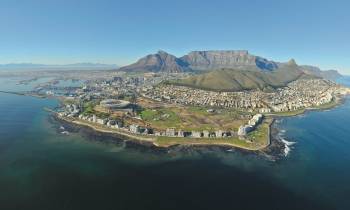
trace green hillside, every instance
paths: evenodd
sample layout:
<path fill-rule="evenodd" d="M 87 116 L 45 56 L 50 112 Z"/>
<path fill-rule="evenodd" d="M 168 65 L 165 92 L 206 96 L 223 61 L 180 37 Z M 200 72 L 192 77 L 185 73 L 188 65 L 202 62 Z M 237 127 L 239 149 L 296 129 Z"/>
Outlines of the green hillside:
<path fill-rule="evenodd" d="M 266 91 L 273 90 L 274 88 L 286 86 L 288 83 L 301 78 L 308 78 L 314 76 L 307 75 L 301 71 L 297 68 L 290 66 L 285 66 L 274 71 L 265 71 L 243 70 L 226 69 L 222 69 L 211 71 L 207 73 L 197 75 L 181 80 L 169 81 L 170 84 L 185 86 L 201 89 L 211 90 L 218 91 L 236 91 L 256 89 L 260 89 Z"/>

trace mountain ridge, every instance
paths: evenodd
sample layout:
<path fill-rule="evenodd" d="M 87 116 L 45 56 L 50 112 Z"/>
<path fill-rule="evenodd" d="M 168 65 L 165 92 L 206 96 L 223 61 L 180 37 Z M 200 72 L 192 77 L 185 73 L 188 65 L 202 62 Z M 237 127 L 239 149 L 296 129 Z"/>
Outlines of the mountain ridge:
<path fill-rule="evenodd" d="M 307 74 L 300 70 L 296 69 L 292 66 L 286 66 L 277 71 L 268 71 L 268 72 L 249 70 L 225 69 L 219 69 L 207 72 L 203 74 L 199 74 L 188 77 L 184 79 L 177 80 L 167 81 L 168 84 L 191 87 L 192 88 L 209 90 L 216 91 L 238 91 L 258 89 L 265 91 L 271 91 L 277 88 L 286 86 L 287 84 L 296 80 L 300 79 L 321 78 L 316 76 Z"/>
<path fill-rule="evenodd" d="M 187 63 L 191 69 L 198 70 L 206 70 L 222 68 L 234 68 L 239 69 L 243 68 L 247 69 L 258 69 L 270 71 L 277 68 L 277 63 L 273 62 L 261 57 L 249 54 L 248 50 L 211 50 L 209 51 L 193 51 L 186 55 L 179 58 Z"/>
<path fill-rule="evenodd" d="M 287 62 L 277 62 L 258 56 L 250 54 L 247 50 L 219 50 L 197 51 L 193 51 L 181 57 L 178 57 L 161 50 L 156 53 L 144 56 L 134 63 L 120 68 L 119 71 L 148 71 L 157 72 L 176 73 L 194 71 L 202 73 L 208 71 L 226 68 L 227 69 L 257 71 L 268 72 L 277 71 L 287 66 L 292 66 L 296 69 L 308 74 L 334 80 L 342 76 L 335 70 L 331 70 L 323 71 L 315 66 L 298 65 L 294 59 L 292 59 Z"/>
<path fill-rule="evenodd" d="M 118 70 L 123 71 L 154 71 L 158 72 L 179 73 L 188 70 L 186 64 L 180 59 L 164 51 L 161 51 L 161 50 L 154 54 L 145 55 L 147 56 L 141 58 L 136 62 L 127 66 L 122 67 Z"/>

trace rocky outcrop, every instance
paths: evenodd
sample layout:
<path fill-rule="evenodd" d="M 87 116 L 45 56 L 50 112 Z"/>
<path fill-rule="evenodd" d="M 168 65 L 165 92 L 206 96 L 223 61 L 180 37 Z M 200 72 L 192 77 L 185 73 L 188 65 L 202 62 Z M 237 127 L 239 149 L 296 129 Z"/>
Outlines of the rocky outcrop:
<path fill-rule="evenodd" d="M 290 59 L 286 64 L 286 65 L 291 66 L 297 66 L 297 64 L 295 60 L 296 59 Z"/>
<path fill-rule="evenodd" d="M 194 51 L 180 58 L 176 58 L 175 56 L 163 51 L 159 51 L 158 53 L 148 55 L 138 60 L 136 63 L 120 68 L 120 70 L 125 71 L 143 71 L 164 72 L 175 73 L 193 70 L 210 70 L 224 68 L 229 68 L 245 70 L 264 70 L 271 71 L 278 68 L 277 63 L 273 62 L 261 57 L 252 55 L 248 53 L 248 51 L 241 50 L 233 51 L 217 50 L 219 51 Z"/>
<path fill-rule="evenodd" d="M 313 76 L 322 77 L 328 79 L 336 79 L 341 76 L 336 70 L 322 71 L 317 67 L 311 66 L 299 66 L 294 59 L 289 60 L 288 62 L 282 63 L 271 61 L 261 57 L 250 54 L 245 50 L 213 50 L 211 51 L 193 51 L 182 57 L 178 58 L 164 51 L 160 51 L 155 54 L 151 54 L 139 59 L 136 63 L 120 68 L 121 71 L 146 71 L 159 72 L 176 73 L 188 71 L 208 71 L 222 69 L 228 69 L 269 72 L 278 71 L 284 71 L 288 73 L 290 71 L 299 71 Z"/>
<path fill-rule="evenodd" d="M 136 63 L 120 68 L 121 71 L 144 71 L 161 72 L 176 73 L 183 72 L 187 70 L 187 65 L 181 60 L 172 55 L 167 53 L 163 51 L 159 51 L 158 53 L 148 55 L 138 60 Z"/>
<path fill-rule="evenodd" d="M 207 70 L 224 68 L 243 69 L 249 70 L 252 69 L 269 70 L 273 70 L 277 68 L 277 64 L 276 63 L 260 57 L 249 54 L 248 51 L 242 50 L 233 51 L 231 50 L 229 51 L 220 50 L 216 51 L 194 51 L 180 58 L 186 63 L 187 63 L 190 68 L 196 70 Z"/>

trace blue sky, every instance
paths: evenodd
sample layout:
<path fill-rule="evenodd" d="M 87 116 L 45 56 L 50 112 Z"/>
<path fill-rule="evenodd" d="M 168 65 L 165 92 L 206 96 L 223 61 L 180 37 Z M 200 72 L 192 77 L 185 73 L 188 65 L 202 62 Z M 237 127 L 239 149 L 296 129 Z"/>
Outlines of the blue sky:
<path fill-rule="evenodd" d="M 128 0 L 124 1 L 88 0 L 0 0 L 0 63 L 26 62 L 52 64 L 61 64 L 83 62 L 115 63 L 121 65 L 128 64 L 149 53 L 153 53 L 161 49 L 173 54 L 180 56 L 192 50 L 227 49 L 245 49 L 254 54 L 278 61 L 286 61 L 294 57 L 299 64 L 308 64 L 317 65 L 325 69 L 335 68 L 350 75 L 350 1 L 335 0 L 331 1 L 301 0 L 286 1 L 280 0 L 267 0 L 263 1 L 253 0 L 218 0 L 214 1 L 196 0 L 149 0 L 145 1 Z"/>

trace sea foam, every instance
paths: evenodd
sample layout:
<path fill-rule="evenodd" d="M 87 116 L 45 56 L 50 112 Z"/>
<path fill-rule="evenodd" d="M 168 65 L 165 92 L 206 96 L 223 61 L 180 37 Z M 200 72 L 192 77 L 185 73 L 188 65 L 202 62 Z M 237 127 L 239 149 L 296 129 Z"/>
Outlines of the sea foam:
<path fill-rule="evenodd" d="M 292 144 L 293 145 L 297 143 L 295 142 L 288 141 L 282 138 L 281 139 L 281 140 L 284 144 L 285 148 L 284 149 L 284 155 L 287 156 L 288 156 L 288 155 L 290 152 L 292 148 Z"/>

